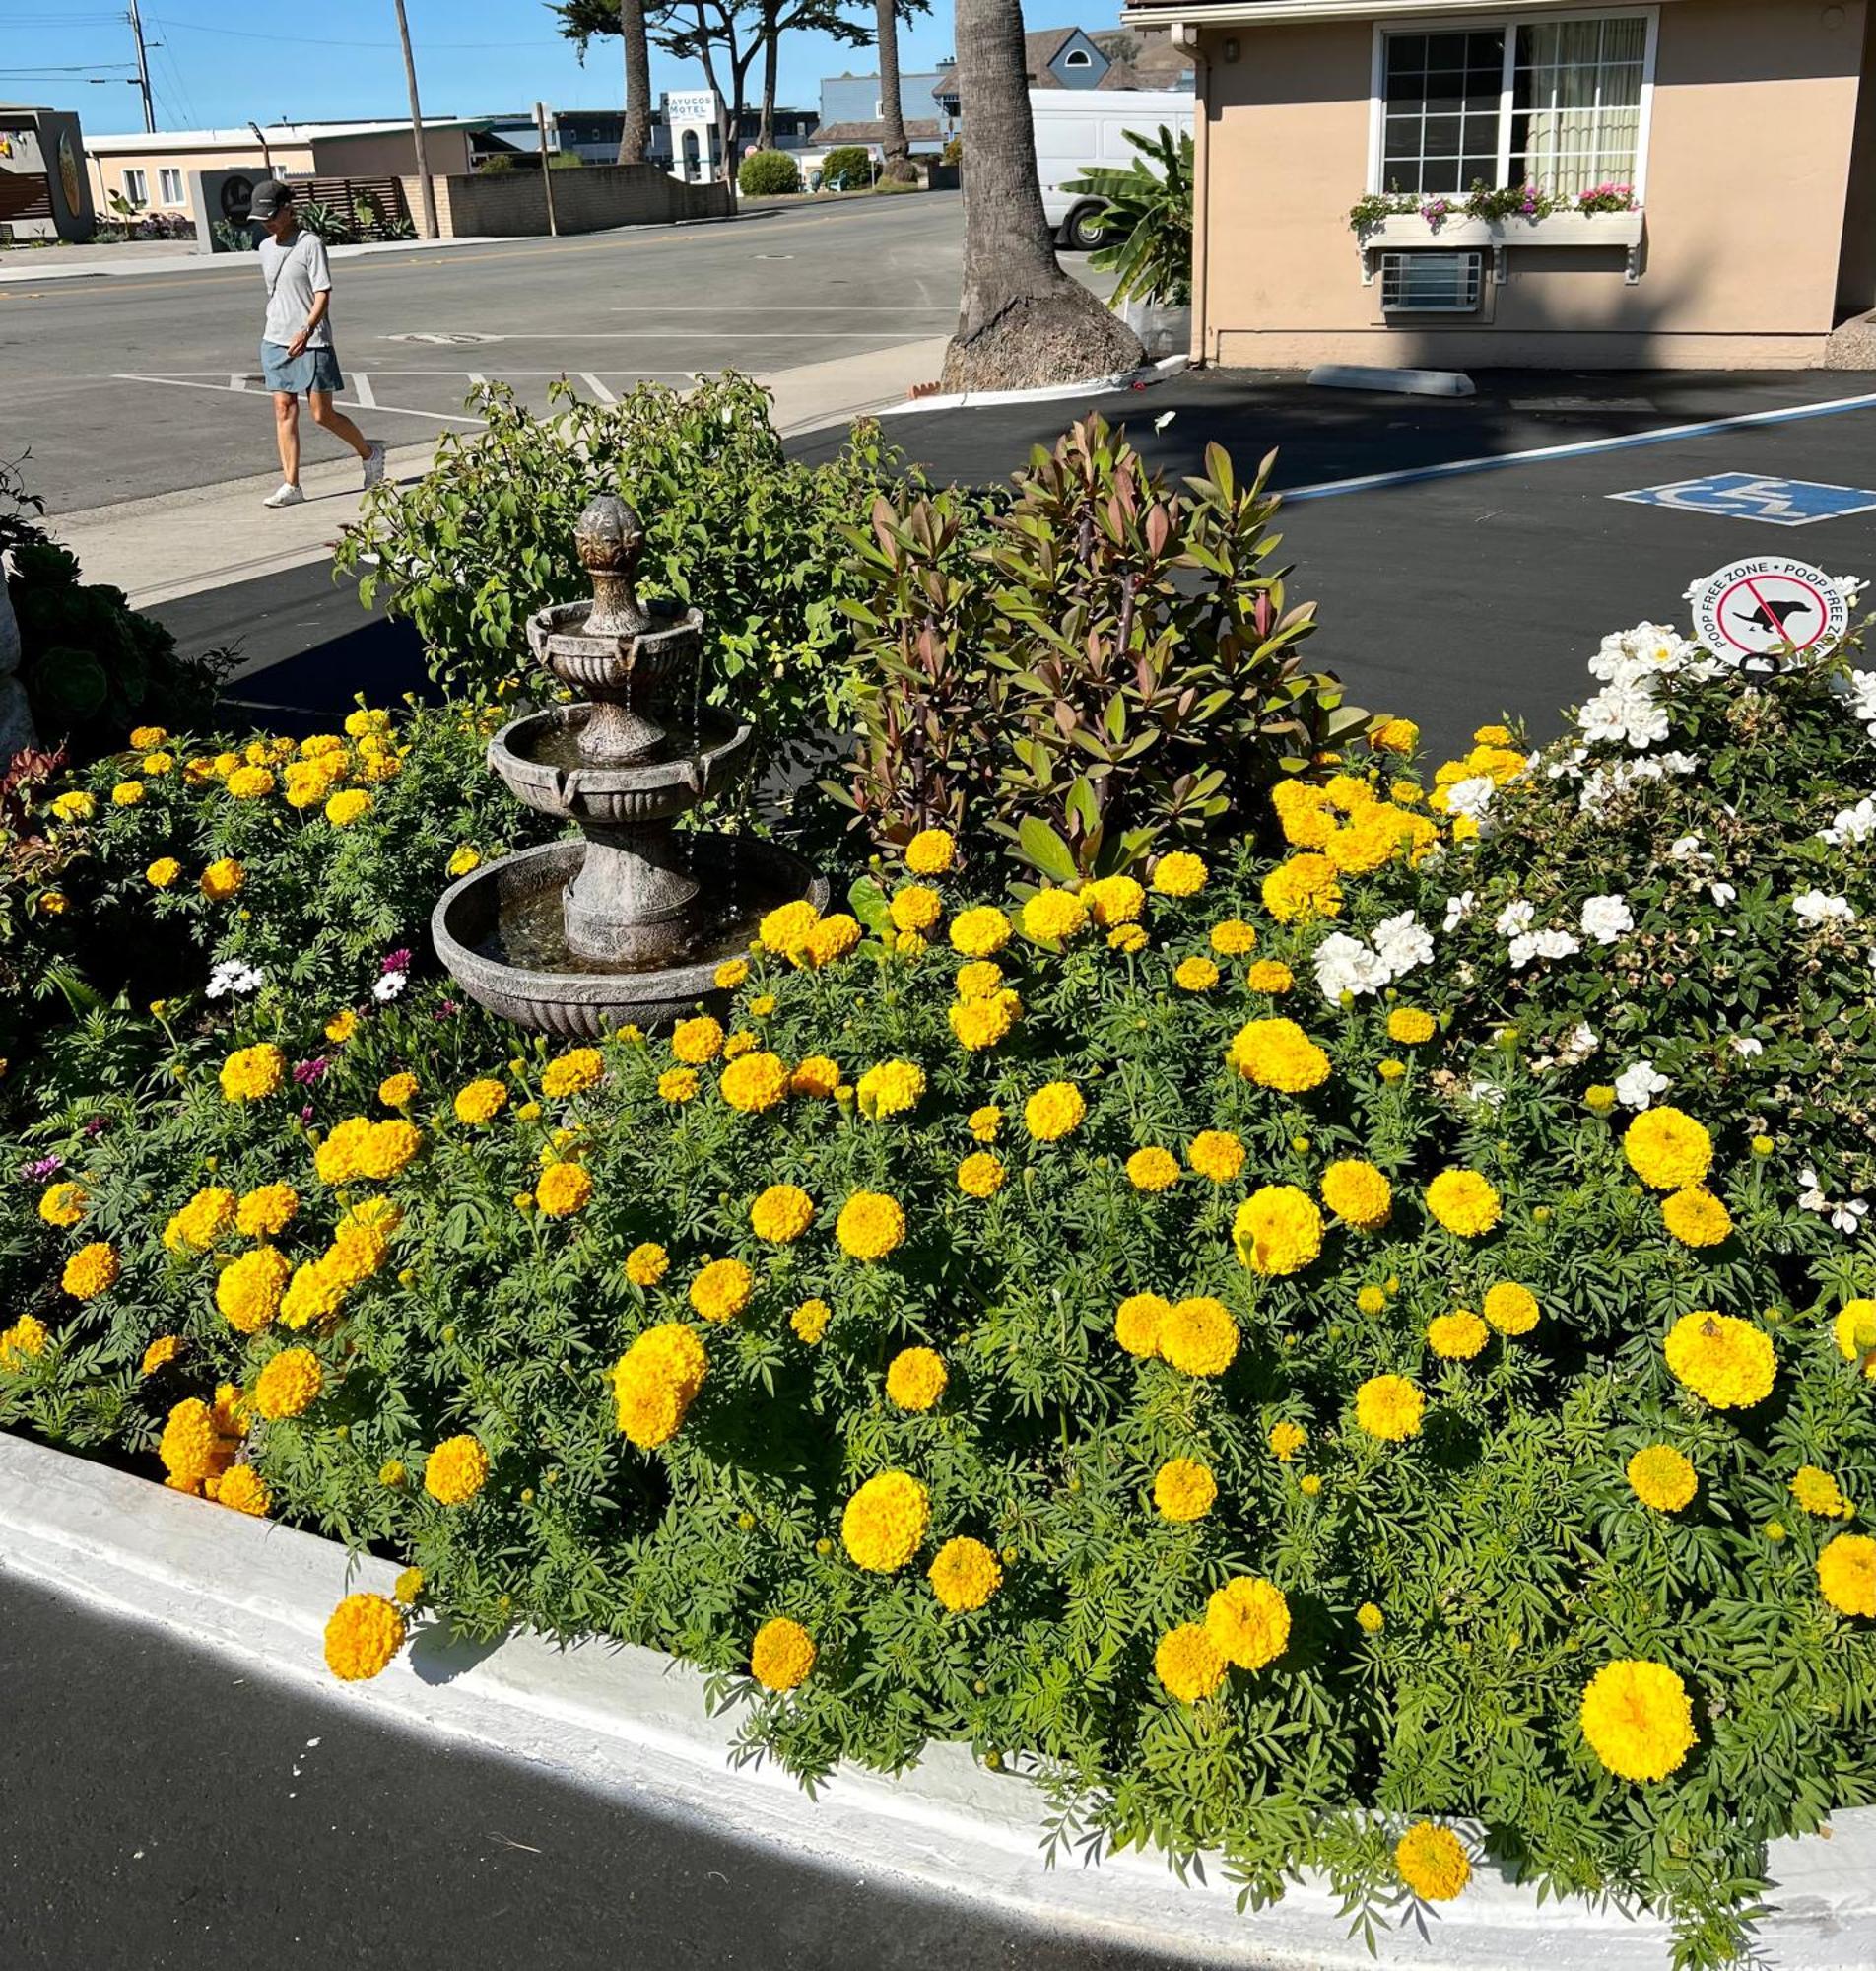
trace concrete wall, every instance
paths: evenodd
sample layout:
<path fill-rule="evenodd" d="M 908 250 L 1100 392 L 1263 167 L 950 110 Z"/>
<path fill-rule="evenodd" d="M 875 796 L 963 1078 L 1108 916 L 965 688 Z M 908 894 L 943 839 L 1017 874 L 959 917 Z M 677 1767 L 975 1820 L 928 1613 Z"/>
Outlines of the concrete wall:
<path fill-rule="evenodd" d="M 551 172 L 558 228 L 562 234 L 584 233 L 623 225 L 663 223 L 722 215 L 730 210 L 728 187 L 721 183 L 685 184 L 647 163 L 636 166 L 589 167 Z M 546 192 L 539 170 L 517 170 L 502 174 L 433 176 L 439 231 L 444 238 L 539 236 L 548 233 Z M 404 178 L 405 197 L 412 213 L 421 211 L 421 189 L 415 175 Z"/>
<path fill-rule="evenodd" d="M 1291 26 L 1209 28 L 1201 37 L 1201 125 L 1194 355 L 1227 364 L 1291 366 L 1332 360 L 1390 365 L 1629 367 L 1798 367 L 1817 362 L 1836 317 L 1866 25 L 1865 0 L 1821 7 L 1802 0 L 1672 0 L 1662 6 L 1645 187 L 1646 238 L 1639 283 L 1628 284 L 1618 248 L 1511 246 L 1505 283 L 1488 282 L 1485 308 L 1462 325 L 1393 324 L 1381 315 L 1379 282 L 1366 288 L 1346 212 L 1367 185 L 1374 18 Z M 1223 59 L 1227 34 L 1239 41 L 1239 60 Z"/>

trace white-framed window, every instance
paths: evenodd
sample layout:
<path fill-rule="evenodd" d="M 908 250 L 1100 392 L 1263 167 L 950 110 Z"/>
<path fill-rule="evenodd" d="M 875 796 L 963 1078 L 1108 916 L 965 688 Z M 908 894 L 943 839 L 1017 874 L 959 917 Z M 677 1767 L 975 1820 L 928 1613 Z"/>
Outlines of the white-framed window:
<path fill-rule="evenodd" d="M 1069 51 L 1063 58 L 1063 67 L 1075 69 L 1086 69 L 1092 65 L 1089 53 L 1084 49 L 1077 48 Z"/>
<path fill-rule="evenodd" d="M 1652 7 L 1591 14 L 1375 27 L 1370 190 L 1462 196 L 1478 182 L 1492 187 L 1532 183 L 1551 195 L 1568 199 L 1602 183 L 1627 184 L 1642 196 L 1658 15 Z"/>
<path fill-rule="evenodd" d="M 121 173 L 122 196 L 128 204 L 140 207 L 147 205 L 148 201 L 147 173 L 144 170 L 127 168 Z"/>
<path fill-rule="evenodd" d="M 178 206 L 184 202 L 183 173 L 179 168 L 162 168 L 159 173 L 161 202 L 166 206 Z"/>

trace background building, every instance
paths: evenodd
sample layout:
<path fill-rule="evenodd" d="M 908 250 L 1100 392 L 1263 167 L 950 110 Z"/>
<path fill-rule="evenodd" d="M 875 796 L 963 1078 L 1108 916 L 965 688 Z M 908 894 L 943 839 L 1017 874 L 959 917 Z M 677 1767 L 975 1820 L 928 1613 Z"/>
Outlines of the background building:
<path fill-rule="evenodd" d="M 93 204 L 85 170 L 85 147 L 78 116 L 71 112 L 35 106 L 0 104 L 0 238 L 89 238 L 94 227 Z"/>

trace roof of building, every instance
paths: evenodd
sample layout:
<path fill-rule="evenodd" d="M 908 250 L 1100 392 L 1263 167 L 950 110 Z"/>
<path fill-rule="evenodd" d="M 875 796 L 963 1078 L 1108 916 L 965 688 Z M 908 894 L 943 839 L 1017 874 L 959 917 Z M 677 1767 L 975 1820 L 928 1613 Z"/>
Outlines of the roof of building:
<path fill-rule="evenodd" d="M 809 142 L 814 145 L 876 145 L 885 142 L 885 125 L 883 120 L 841 122 L 820 126 L 810 135 Z M 937 119 L 904 119 L 904 129 L 907 142 L 937 142 L 942 135 Z"/>
<path fill-rule="evenodd" d="M 1179 88 L 1192 66 L 1191 56 L 1172 44 L 1169 34 L 1120 30 L 1096 33 L 1087 36 L 1111 63 L 1095 84 L 1101 90 Z M 1067 87 L 1049 66 L 1068 40 L 1082 31 L 1071 27 L 1025 34 L 1025 64 L 1031 89 L 1063 89 Z M 958 78 L 955 68 L 941 75 L 931 92 L 935 98 L 948 99 L 959 95 Z"/>
<path fill-rule="evenodd" d="M 256 147 L 255 132 L 244 126 L 178 131 L 139 132 L 86 135 L 86 150 L 98 155 L 197 151 Z M 398 120 L 282 123 L 261 126 L 261 136 L 269 143 L 282 145 L 355 136 L 391 135 L 411 130 L 409 118 Z M 499 117 L 471 118 L 425 116 L 425 130 L 479 129 L 509 119 Z"/>

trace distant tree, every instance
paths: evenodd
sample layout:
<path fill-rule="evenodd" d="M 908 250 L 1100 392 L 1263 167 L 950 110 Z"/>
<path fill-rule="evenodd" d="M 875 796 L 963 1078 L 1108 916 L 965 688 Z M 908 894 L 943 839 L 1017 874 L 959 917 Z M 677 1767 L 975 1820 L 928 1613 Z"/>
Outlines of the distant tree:
<path fill-rule="evenodd" d="M 904 126 L 897 39 L 897 25 L 902 14 L 908 17 L 914 9 L 899 0 L 876 0 L 876 34 L 883 128 L 884 177 L 907 182 L 916 177 Z M 916 11 L 925 11 L 926 0 L 918 0 Z"/>
<path fill-rule="evenodd" d="M 642 162 L 649 143 L 651 123 L 648 10 L 644 0 L 564 0 L 549 7 L 561 20 L 561 32 L 577 43 L 579 58 L 583 64 L 588 43 L 593 37 L 617 34 L 622 38 L 625 76 L 624 117 L 618 160 L 622 165 Z M 654 2 L 650 12 L 662 17 L 665 7 Z"/>
<path fill-rule="evenodd" d="M 1086 288 L 1061 271 L 1042 206 L 1036 159 L 1020 0 L 956 0 L 957 75 L 972 163 L 964 177 L 965 237 L 960 323 L 948 350 L 941 379 L 946 390 L 1008 388 L 1072 381 L 1133 370 L 1145 360 L 1141 341 Z"/>

